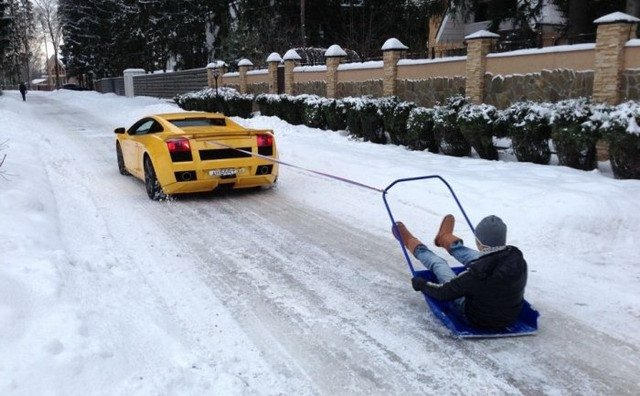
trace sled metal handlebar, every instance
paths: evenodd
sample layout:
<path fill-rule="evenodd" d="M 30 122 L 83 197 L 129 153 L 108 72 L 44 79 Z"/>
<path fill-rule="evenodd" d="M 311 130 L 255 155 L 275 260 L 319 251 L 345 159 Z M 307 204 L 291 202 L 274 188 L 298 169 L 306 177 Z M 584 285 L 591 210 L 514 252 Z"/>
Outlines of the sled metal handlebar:
<path fill-rule="evenodd" d="M 407 182 L 430 179 L 437 179 L 443 182 L 451 194 L 464 217 L 468 225 L 475 235 L 475 230 L 460 202 L 457 196 L 447 181 L 439 175 L 429 175 L 427 176 L 419 176 L 415 177 L 398 179 L 394 181 L 385 188 L 382 193 L 384 202 L 391 221 L 393 229 L 395 230 L 397 235 L 400 235 L 397 229 L 396 222 L 394 218 L 389 204 L 387 198 L 387 194 L 390 189 L 397 184 Z M 415 276 L 415 270 L 402 240 L 398 240 L 412 275 Z"/>

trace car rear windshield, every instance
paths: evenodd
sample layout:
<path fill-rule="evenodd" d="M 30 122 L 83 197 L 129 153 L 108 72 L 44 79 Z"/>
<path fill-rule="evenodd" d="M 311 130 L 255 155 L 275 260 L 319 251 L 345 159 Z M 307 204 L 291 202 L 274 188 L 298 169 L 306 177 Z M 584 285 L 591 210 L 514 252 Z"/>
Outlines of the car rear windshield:
<path fill-rule="evenodd" d="M 214 126 L 226 126 L 225 118 L 190 118 L 186 119 L 169 120 L 172 124 L 180 128 L 189 127 Z"/>

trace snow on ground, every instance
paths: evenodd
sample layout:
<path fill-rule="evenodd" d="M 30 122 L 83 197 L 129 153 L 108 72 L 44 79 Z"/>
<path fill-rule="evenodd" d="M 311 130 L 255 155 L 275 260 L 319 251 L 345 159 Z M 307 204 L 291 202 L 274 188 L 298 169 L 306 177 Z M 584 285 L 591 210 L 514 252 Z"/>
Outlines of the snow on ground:
<path fill-rule="evenodd" d="M 450 157 L 361 142 L 340 133 L 293 126 L 271 116 L 237 120 L 242 124 L 276 131 L 281 160 L 382 188 L 399 178 L 438 173 L 451 184 L 473 223 L 494 212 L 509 225 L 509 242 L 523 250 L 530 269 L 526 298 L 541 311 L 540 335 L 526 339 L 468 342 L 450 340 L 411 288 L 402 253 L 390 234 L 390 222 L 379 193 L 283 166 L 277 189 L 225 198 L 208 195 L 160 203 L 148 201 L 141 182 L 119 175 L 115 164 L 113 128 L 130 125 L 144 115 L 178 110 L 171 102 L 150 98 L 126 98 L 89 92 L 30 92 L 25 103 L 14 90 L 0 96 L 0 159 L 6 154 L 0 174 L 0 394 L 253 394 L 456 393 L 460 394 L 517 393 L 635 393 L 640 387 L 640 269 L 637 264 L 640 253 L 640 180 L 614 180 L 606 163 L 593 172 L 515 162 L 506 152 L 500 161 Z M 457 233 L 468 242 L 474 239 L 447 190 L 435 180 L 396 185 L 388 195 L 395 216 L 429 244 L 443 214 L 457 214 Z M 201 239 L 216 239 L 226 247 L 219 250 Z M 600 349 L 611 352 L 613 357 L 594 356 Z M 273 249 L 260 245 L 262 238 L 271 241 Z"/>

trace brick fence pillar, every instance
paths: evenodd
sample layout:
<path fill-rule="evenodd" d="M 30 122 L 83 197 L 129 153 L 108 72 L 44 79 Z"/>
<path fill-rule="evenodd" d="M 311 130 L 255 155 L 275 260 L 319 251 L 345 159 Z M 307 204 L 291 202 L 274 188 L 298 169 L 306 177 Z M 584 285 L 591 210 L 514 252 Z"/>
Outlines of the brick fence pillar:
<path fill-rule="evenodd" d="M 637 25 L 640 19 L 634 17 L 620 12 L 616 12 L 597 19 L 593 22 L 597 25 L 597 32 L 595 54 L 595 64 L 593 94 L 593 101 L 607 103 L 613 105 L 618 104 L 620 100 L 620 93 L 621 79 L 624 63 L 624 47 L 626 42 L 636 36 L 636 31 Z"/>
<path fill-rule="evenodd" d="M 397 39 L 391 38 L 384 43 L 381 49 L 383 52 L 383 65 L 384 69 L 383 86 L 383 96 L 393 96 L 397 94 L 397 82 L 398 68 L 397 64 L 408 47 L 403 44 Z"/>
<path fill-rule="evenodd" d="M 465 95 L 470 98 L 472 103 L 482 103 L 484 100 L 484 91 L 486 68 L 486 57 L 490 52 L 492 46 L 496 39 L 500 37 L 499 35 L 485 30 L 481 30 L 465 37 L 467 44 Z"/>
<path fill-rule="evenodd" d="M 269 86 L 269 94 L 278 94 L 278 66 L 282 61 L 282 59 L 278 53 L 274 52 L 268 56 L 266 60 L 268 64 Z"/>
<path fill-rule="evenodd" d="M 206 66 L 207 72 L 208 85 L 210 88 L 221 87 L 223 82 L 223 76 L 226 72 L 226 66 L 225 62 L 221 61 L 215 61 L 210 63 Z"/>
<path fill-rule="evenodd" d="M 240 87 L 240 92 L 244 94 L 248 92 L 247 73 L 252 66 L 253 66 L 252 62 L 245 58 L 238 62 L 239 71 Z"/>
<path fill-rule="evenodd" d="M 133 77 L 137 75 L 145 74 L 145 69 L 137 69 L 131 68 L 133 69 L 125 69 L 123 72 L 124 79 L 125 95 L 127 97 L 134 97 L 135 95 L 134 85 L 133 81 Z"/>
<path fill-rule="evenodd" d="M 326 96 L 329 98 L 337 98 L 338 76 L 338 67 L 342 59 L 346 57 L 346 53 L 339 45 L 335 44 L 328 48 L 324 55 L 325 55 L 327 69 L 326 74 Z"/>
<path fill-rule="evenodd" d="M 295 50 L 291 49 L 284 54 L 283 58 L 285 69 L 285 73 L 284 92 L 290 95 L 294 95 L 294 68 L 297 61 L 301 60 L 300 56 Z"/>

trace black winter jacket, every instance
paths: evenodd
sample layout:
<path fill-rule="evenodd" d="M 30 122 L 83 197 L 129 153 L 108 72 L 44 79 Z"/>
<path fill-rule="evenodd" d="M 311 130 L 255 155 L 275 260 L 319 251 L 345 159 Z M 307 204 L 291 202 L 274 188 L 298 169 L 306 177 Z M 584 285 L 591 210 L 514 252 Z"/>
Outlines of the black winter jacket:
<path fill-rule="evenodd" d="M 471 262 L 467 266 L 467 270 L 444 284 L 427 283 L 422 291 L 434 298 L 440 300 L 451 300 L 465 296 L 465 314 L 470 323 L 477 327 L 495 329 L 503 328 L 515 322 L 521 310 L 527 277 L 527 264 L 520 250 L 513 246 L 507 246 L 505 249 L 486 254 Z"/>

